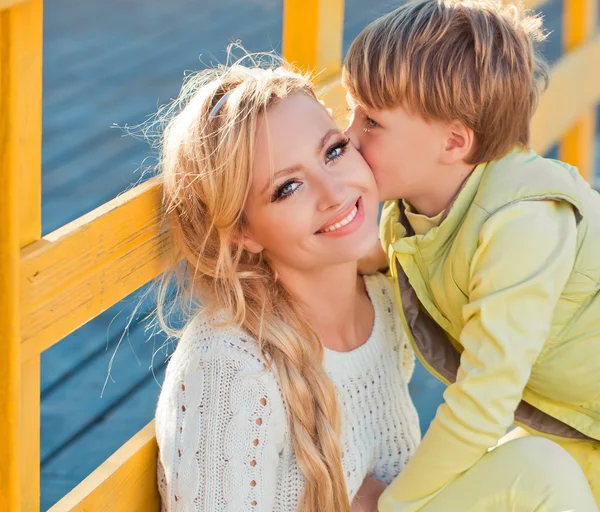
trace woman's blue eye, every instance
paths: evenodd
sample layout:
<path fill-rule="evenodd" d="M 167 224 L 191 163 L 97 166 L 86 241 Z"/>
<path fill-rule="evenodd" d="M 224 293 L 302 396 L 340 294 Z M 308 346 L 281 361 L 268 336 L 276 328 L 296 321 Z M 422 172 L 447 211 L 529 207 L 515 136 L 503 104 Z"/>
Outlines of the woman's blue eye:
<path fill-rule="evenodd" d="M 335 144 L 328 149 L 326 153 L 326 157 L 329 162 L 334 161 L 343 156 L 350 141 L 350 139 L 345 139 Z"/>
<path fill-rule="evenodd" d="M 292 193 L 296 190 L 299 185 L 296 181 L 291 183 L 284 184 L 284 185 L 281 189 L 281 193 L 284 195 L 288 195 Z"/>
<path fill-rule="evenodd" d="M 343 153 L 343 151 L 341 147 L 336 147 L 329 151 L 327 155 L 328 159 L 334 159 L 342 155 Z"/>
<path fill-rule="evenodd" d="M 289 180 L 276 189 L 271 198 L 271 201 L 274 202 L 281 199 L 284 199 L 292 195 L 297 191 L 301 184 L 300 182 L 293 180 Z"/>

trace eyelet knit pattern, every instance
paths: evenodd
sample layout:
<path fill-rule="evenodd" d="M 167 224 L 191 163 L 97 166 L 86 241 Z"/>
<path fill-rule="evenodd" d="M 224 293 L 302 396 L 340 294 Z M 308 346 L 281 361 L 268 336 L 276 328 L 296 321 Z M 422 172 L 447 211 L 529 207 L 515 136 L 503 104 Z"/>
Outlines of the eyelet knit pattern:
<path fill-rule="evenodd" d="M 158 480 L 164 511 L 295 512 L 304 484 L 303 477 L 295 459 L 283 401 L 276 377 L 266 366 L 255 341 L 236 327 L 217 327 L 199 318 L 191 322 L 170 361 L 156 411 L 156 430 L 159 449 Z M 398 320 L 392 285 L 384 275 L 365 277 L 368 294 L 375 308 L 375 321 L 371 335 L 365 343 L 351 352 L 325 351 L 325 367 L 335 387 L 342 414 L 342 460 L 349 496 L 351 500 L 367 475 L 390 483 L 408 461 L 420 439 L 417 415 L 408 393 L 407 383 L 414 369 L 414 356 Z"/>

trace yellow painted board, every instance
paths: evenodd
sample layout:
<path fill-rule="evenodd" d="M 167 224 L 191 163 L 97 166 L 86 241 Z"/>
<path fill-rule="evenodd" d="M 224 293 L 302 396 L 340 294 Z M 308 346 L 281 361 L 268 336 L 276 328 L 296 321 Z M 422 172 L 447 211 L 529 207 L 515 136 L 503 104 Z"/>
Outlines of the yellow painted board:
<path fill-rule="evenodd" d="M 156 512 L 160 510 L 160 501 L 157 486 L 156 466 L 157 458 L 157 447 L 154 432 L 154 422 L 151 422 L 139 432 L 71 492 L 51 508 L 48 512 Z"/>
<path fill-rule="evenodd" d="M 9 8 L 17 6 L 18 4 L 25 3 L 30 0 L 0 0 L 0 10 L 8 10 Z"/>
<path fill-rule="evenodd" d="M 596 35 L 593 39 L 575 49 L 560 59 L 552 70 L 550 78 L 550 86 L 541 99 L 540 104 L 532 122 L 532 132 L 531 143 L 533 148 L 540 153 L 545 153 L 575 124 L 577 120 L 600 100 L 600 80 L 598 76 L 598 67 L 592 63 L 600 62 L 600 36 Z"/>
<path fill-rule="evenodd" d="M 589 181 L 593 181 L 595 158 L 596 116 L 595 108 L 591 107 L 587 112 L 583 112 L 581 116 L 565 135 L 560 146 L 559 155 L 561 159 L 578 167 L 582 175 Z M 565 0 L 563 12 L 563 45 L 565 53 L 571 51 L 592 38 L 596 28 L 598 9 L 597 0 Z M 589 66 L 597 70 L 597 61 L 590 61 Z M 595 81 L 600 81 L 600 72 L 596 71 Z"/>
<path fill-rule="evenodd" d="M 587 110 L 577 121 L 571 129 L 566 133 L 561 142 L 559 149 L 559 158 L 564 161 L 577 167 L 583 177 L 592 184 L 594 183 L 595 153 L 597 149 L 595 146 L 596 132 L 596 110 L 593 108 Z"/>
<path fill-rule="evenodd" d="M 343 32 L 344 0 L 284 0 L 283 41 L 283 57 L 290 62 L 304 70 L 316 73 L 316 81 L 322 81 L 338 73 L 341 68 Z"/>
<path fill-rule="evenodd" d="M 10 129 L 14 137 L 13 169 L 19 177 L 19 240 L 22 247 L 40 238 L 41 232 L 41 159 L 42 127 L 42 64 L 43 8 L 42 0 L 31 0 L 10 9 L 8 13 L 10 21 L 10 66 L 9 75 L 10 85 L 14 91 L 10 98 Z"/>
<path fill-rule="evenodd" d="M 9 130 L 12 113 L 12 99 L 15 93 L 14 86 L 11 82 L 11 20 L 9 12 L 0 12 L 0 184 L 0 265 L 0 349 L 2 353 L 0 360 L 0 447 L 0 503 L 5 503 L 8 510 L 20 510 L 19 467 L 19 440 L 20 388 L 18 281 L 19 256 L 18 203 L 18 177 L 14 170 L 15 134 Z"/>
<path fill-rule="evenodd" d="M 21 372 L 21 401 L 21 421 L 20 425 L 21 435 L 20 457 L 21 461 L 21 511 L 36 512 L 40 510 L 40 374 L 40 356 L 29 359 L 23 364 Z"/>
<path fill-rule="evenodd" d="M 50 234 L 21 251 L 22 356 L 24 360 L 34 357 L 162 272 L 168 265 L 170 247 L 169 238 L 161 227 L 161 187 L 152 180 L 132 189 L 123 195 Z"/>
<path fill-rule="evenodd" d="M 3 356 L 0 360 L 0 454 L 0 502 L 8 510 L 39 510 L 39 357 L 22 366 L 20 348 L 20 312 L 19 249 L 39 238 L 41 229 L 40 200 L 42 70 L 42 0 L 34 0 L 29 2 L 0 4 L 0 119 L 0 226 L 0 346 Z"/>

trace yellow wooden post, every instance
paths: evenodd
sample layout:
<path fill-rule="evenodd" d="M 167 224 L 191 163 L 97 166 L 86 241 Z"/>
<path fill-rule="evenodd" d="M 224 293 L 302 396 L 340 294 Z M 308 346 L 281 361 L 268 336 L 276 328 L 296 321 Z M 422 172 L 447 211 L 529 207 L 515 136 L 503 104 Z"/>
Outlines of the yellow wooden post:
<path fill-rule="evenodd" d="M 284 0 L 283 43 L 283 55 L 285 59 L 305 70 L 318 73 L 317 81 L 322 81 L 338 73 L 341 68 L 344 7 L 344 0 Z"/>
<path fill-rule="evenodd" d="M 19 473 L 19 433 L 18 426 L 20 395 L 19 328 L 18 293 L 19 235 L 18 226 L 18 177 L 14 168 L 14 155 L 15 137 L 9 130 L 11 119 L 9 107 L 12 89 L 7 69 L 10 64 L 10 13 L 4 10 L 0 15 L 0 176 L 0 257 L 0 346 L 3 355 L 0 359 L 0 447 L 0 502 L 4 503 L 8 510 L 20 510 Z"/>
<path fill-rule="evenodd" d="M 20 351 L 20 312 L 19 267 L 20 249 L 41 237 L 41 122 L 42 98 L 42 0 L 33 0 L 28 2 L 3 3 L 0 19 L 0 177 L 2 185 L 0 189 L 0 319 L 0 345 L 2 353 L 0 360 L 0 460 L 0 502 L 7 511 L 39 511 L 39 457 L 40 371 L 39 356 L 23 362 Z"/>
<path fill-rule="evenodd" d="M 596 129 L 595 109 L 591 107 L 576 123 L 563 139 L 560 148 L 560 159 L 578 167 L 582 175 L 591 182 L 593 181 L 594 165 L 595 159 L 594 152 Z M 591 38 L 595 30 L 597 19 L 597 0 L 565 0 L 564 5 L 563 24 L 564 30 L 563 43 L 564 51 L 568 52 Z M 590 62 L 590 66 L 595 65 Z"/>

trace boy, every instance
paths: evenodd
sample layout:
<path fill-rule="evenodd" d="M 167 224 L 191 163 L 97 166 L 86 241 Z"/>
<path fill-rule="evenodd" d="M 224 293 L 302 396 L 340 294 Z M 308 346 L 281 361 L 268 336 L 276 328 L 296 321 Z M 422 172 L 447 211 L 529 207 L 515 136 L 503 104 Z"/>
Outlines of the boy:
<path fill-rule="evenodd" d="M 540 20 L 513 6 L 494 1 L 424 0 L 401 7 L 367 26 L 352 44 L 346 58 L 343 79 L 354 114 L 348 133 L 372 168 L 385 204 L 380 227 L 381 239 L 398 292 L 401 315 L 416 352 L 429 371 L 448 384 L 443 403 L 415 455 L 378 503 L 381 512 L 425 509 L 473 467 L 496 445 L 512 422 L 524 428 L 518 435 L 536 434 L 558 441 L 579 463 L 600 503 L 600 208 L 600 198 L 570 165 L 540 157 L 528 149 L 529 125 L 547 78 L 545 63 L 533 52 L 533 42 L 543 39 Z"/>

